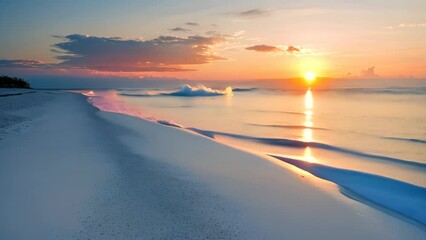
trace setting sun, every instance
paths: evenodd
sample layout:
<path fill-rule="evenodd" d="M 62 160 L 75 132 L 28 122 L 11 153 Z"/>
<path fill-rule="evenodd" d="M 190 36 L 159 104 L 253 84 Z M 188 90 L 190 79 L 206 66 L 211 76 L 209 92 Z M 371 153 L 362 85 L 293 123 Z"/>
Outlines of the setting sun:
<path fill-rule="evenodd" d="M 309 83 L 312 83 L 314 80 L 315 82 L 316 76 L 314 72 L 306 72 L 304 76 L 305 80 Z"/>

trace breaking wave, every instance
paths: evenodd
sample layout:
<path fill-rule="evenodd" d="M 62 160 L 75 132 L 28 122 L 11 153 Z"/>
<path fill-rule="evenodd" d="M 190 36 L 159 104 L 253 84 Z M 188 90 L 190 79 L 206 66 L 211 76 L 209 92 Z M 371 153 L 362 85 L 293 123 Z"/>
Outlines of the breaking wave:
<path fill-rule="evenodd" d="M 126 96 L 139 97 L 162 96 L 168 96 L 189 97 L 205 97 L 214 96 L 233 95 L 233 90 L 230 86 L 222 90 L 210 88 L 203 85 L 195 86 L 187 85 L 183 85 L 180 89 L 173 91 L 150 91 L 138 93 L 130 93 L 126 92 L 122 93 L 119 93 L 119 95 Z"/>
<path fill-rule="evenodd" d="M 203 85 L 193 87 L 189 85 L 186 85 L 181 87 L 178 91 L 170 93 L 164 94 L 162 95 L 177 96 L 189 97 L 202 96 L 213 96 L 228 95 L 232 95 L 233 91 L 231 87 L 228 87 L 223 90 L 218 90 L 207 87 Z"/>

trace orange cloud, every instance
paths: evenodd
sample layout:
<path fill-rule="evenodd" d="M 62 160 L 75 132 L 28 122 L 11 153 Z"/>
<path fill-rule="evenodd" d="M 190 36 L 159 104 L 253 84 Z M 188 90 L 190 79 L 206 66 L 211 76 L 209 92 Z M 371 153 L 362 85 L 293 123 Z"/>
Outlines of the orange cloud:
<path fill-rule="evenodd" d="M 292 46 L 288 46 L 286 51 L 291 54 L 292 54 L 296 52 L 300 52 L 300 49 L 296 47 Z"/>
<path fill-rule="evenodd" d="M 256 9 L 252 9 L 244 11 L 238 12 L 233 13 L 232 15 L 237 15 L 235 16 L 246 18 L 250 18 L 261 17 L 270 15 L 271 11 L 272 10 L 267 9 L 263 9 L 257 8 Z"/>
<path fill-rule="evenodd" d="M 378 77 L 378 76 L 375 72 L 375 66 L 371 66 L 373 67 L 369 67 L 365 69 L 361 70 L 361 77 Z"/>
<path fill-rule="evenodd" d="M 289 45 L 285 50 L 278 47 L 263 44 L 261 45 L 257 45 L 245 48 L 246 50 L 250 50 L 260 52 L 286 52 L 290 54 L 293 54 L 297 52 L 300 52 L 300 49 L 296 47 Z"/>
<path fill-rule="evenodd" d="M 250 50 L 260 52 L 277 52 L 282 51 L 281 49 L 274 46 L 272 46 L 261 44 L 263 45 L 257 45 L 245 48 L 246 50 Z"/>
<path fill-rule="evenodd" d="M 174 27 L 176 28 L 169 29 L 169 31 L 178 32 L 191 32 L 191 30 L 189 29 L 184 28 L 180 27 Z"/>
<path fill-rule="evenodd" d="M 100 37 L 74 34 L 58 38 L 64 39 L 64 42 L 52 45 L 55 47 L 54 52 L 58 53 L 57 59 L 62 60 L 60 64 L 50 64 L 32 60 L 0 60 L 0 68 L 39 68 L 82 69 L 111 72 L 168 72 L 189 71 L 194 70 L 184 66 L 186 65 L 194 65 L 205 64 L 213 61 L 226 59 L 211 52 L 211 46 L 227 41 L 224 36 L 211 36 L 207 37 L 197 36 L 182 37 L 168 36 L 163 36 L 150 40 L 131 40 L 118 37 Z"/>

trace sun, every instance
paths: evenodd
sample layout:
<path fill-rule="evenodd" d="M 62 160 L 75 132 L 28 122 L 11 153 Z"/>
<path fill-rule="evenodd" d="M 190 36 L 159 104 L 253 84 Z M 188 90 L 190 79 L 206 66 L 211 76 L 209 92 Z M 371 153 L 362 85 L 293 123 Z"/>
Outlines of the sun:
<path fill-rule="evenodd" d="M 305 80 L 309 83 L 312 83 L 314 80 L 315 82 L 316 76 L 314 72 L 305 72 L 304 76 Z"/>

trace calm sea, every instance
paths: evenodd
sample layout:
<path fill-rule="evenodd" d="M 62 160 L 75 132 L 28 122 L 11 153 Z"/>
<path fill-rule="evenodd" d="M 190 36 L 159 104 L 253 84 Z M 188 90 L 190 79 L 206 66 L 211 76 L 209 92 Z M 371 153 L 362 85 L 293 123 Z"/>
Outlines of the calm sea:
<path fill-rule="evenodd" d="M 145 118 L 166 125 L 184 128 L 214 138 L 218 141 L 240 148 L 258 153 L 269 154 L 316 163 L 323 165 L 378 175 L 416 185 L 426 187 L 426 88 L 406 88 L 342 89 L 322 90 L 308 89 L 296 91 L 258 88 L 240 88 L 216 90 L 204 87 L 197 88 L 185 86 L 179 89 L 120 89 L 116 90 L 87 92 L 93 104 L 102 110 L 117 112 Z"/>

